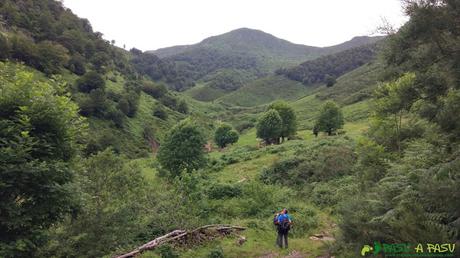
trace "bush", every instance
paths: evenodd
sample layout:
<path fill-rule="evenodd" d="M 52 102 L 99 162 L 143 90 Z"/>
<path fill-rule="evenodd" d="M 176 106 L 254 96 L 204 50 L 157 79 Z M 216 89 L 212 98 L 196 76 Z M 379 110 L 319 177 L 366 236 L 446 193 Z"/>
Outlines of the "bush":
<path fill-rule="evenodd" d="M 200 129 L 195 125 L 187 121 L 182 121 L 171 129 L 168 133 L 161 145 L 157 156 L 158 160 L 163 168 L 167 169 L 173 177 L 180 176 L 182 172 L 189 172 L 201 168 L 207 163 L 204 154 L 204 149 L 203 147 L 206 142 L 205 138 Z"/>
<path fill-rule="evenodd" d="M 270 109 L 263 114 L 258 121 L 256 127 L 257 131 L 256 133 L 257 137 L 263 139 L 267 143 L 279 143 L 279 139 L 282 133 L 283 127 L 282 119 L 277 111 L 273 109 Z"/>
<path fill-rule="evenodd" d="M 241 186 L 239 185 L 218 184 L 214 184 L 208 189 L 207 194 L 211 199 L 219 199 L 232 198 L 240 196 L 242 192 Z"/>
<path fill-rule="evenodd" d="M 214 136 L 214 140 L 217 145 L 221 148 L 225 148 L 228 144 L 232 144 L 237 142 L 239 137 L 238 133 L 234 130 L 233 130 L 231 126 L 226 124 L 221 124 L 217 129 L 215 132 Z"/>
<path fill-rule="evenodd" d="M 162 258 L 179 258 L 179 256 L 170 245 L 163 245 L 159 247 L 157 249 L 161 257 Z"/>
<path fill-rule="evenodd" d="M 160 98 L 160 102 L 164 105 L 170 108 L 171 109 L 176 110 L 177 104 L 177 99 L 169 95 L 165 95 Z"/>
<path fill-rule="evenodd" d="M 208 258 L 224 258 L 224 254 L 222 248 L 220 247 L 218 247 L 214 249 L 210 251 L 210 252 L 207 257 Z"/>
<path fill-rule="evenodd" d="M 189 111 L 188 105 L 187 104 L 184 100 L 180 100 L 178 104 L 177 105 L 177 111 L 183 114 L 187 114 Z"/>
<path fill-rule="evenodd" d="M 164 108 L 163 105 L 159 104 L 155 106 L 153 113 L 154 116 L 159 118 L 163 120 L 167 120 L 168 116 L 168 114 Z"/>
<path fill-rule="evenodd" d="M 247 121 L 243 121 L 245 122 L 240 123 L 235 126 L 235 129 L 240 133 L 241 133 L 246 130 L 254 127 L 254 122 Z"/>
<path fill-rule="evenodd" d="M 137 111 L 138 107 L 139 98 L 140 96 L 133 90 L 128 90 L 128 91 L 124 93 L 118 103 L 118 109 L 122 111 L 126 116 L 130 117 L 134 117 Z"/>
<path fill-rule="evenodd" d="M 0 190 L 1 196 L 0 209 L 1 213 L 0 226 L 0 257 L 31 257 L 36 255 L 37 248 L 44 244 L 48 233 L 47 229 L 54 225 L 77 207 L 74 189 L 71 187 L 74 171 L 70 164 L 78 151 L 79 143 L 82 139 L 84 128 L 83 120 L 78 114 L 78 106 L 66 96 L 60 95 L 64 90 L 64 86 L 36 80 L 33 73 L 23 71 L 15 68 L 7 71 L 5 75 L 0 78 L 1 91 L 0 98 Z M 0 69 L 3 73 L 4 64 L 0 62 Z"/>
<path fill-rule="evenodd" d="M 158 99 L 164 96 L 168 91 L 165 85 L 163 84 L 155 84 L 151 82 L 145 81 L 142 86 L 142 91 L 143 91 L 147 94 L 155 98 L 156 99 Z"/>
<path fill-rule="evenodd" d="M 104 91 L 105 89 L 105 82 L 101 75 L 96 72 L 92 71 L 85 73 L 80 79 L 78 79 L 76 83 L 78 88 L 80 92 L 88 93 L 94 90 L 99 89 Z"/>
<path fill-rule="evenodd" d="M 78 54 L 76 54 L 72 56 L 67 65 L 67 68 L 72 72 L 77 75 L 81 76 L 85 74 L 86 73 L 85 62 L 84 58 Z"/>
<path fill-rule="evenodd" d="M 0 60 L 3 60 L 9 58 L 11 49 L 10 45 L 7 38 L 0 32 Z"/>

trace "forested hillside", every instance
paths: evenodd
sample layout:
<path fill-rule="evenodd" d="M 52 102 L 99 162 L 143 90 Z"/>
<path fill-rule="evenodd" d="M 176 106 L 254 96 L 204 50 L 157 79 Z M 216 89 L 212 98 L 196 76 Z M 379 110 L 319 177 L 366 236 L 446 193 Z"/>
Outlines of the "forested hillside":
<path fill-rule="evenodd" d="M 207 39 L 197 45 L 174 47 L 157 51 L 159 56 L 133 48 L 128 51 L 117 47 L 92 30 L 89 21 L 77 17 L 58 0 L 4 0 L 0 7 L 0 257 L 118 257 L 186 257 L 284 257 L 347 258 L 367 256 L 427 256 L 460 257 L 460 125 L 458 112 L 460 108 L 460 6 L 454 1 L 410 0 L 402 4 L 410 20 L 398 30 L 388 34 L 385 39 L 368 37 L 321 49 L 292 44 L 260 31 L 241 29 Z M 278 231 L 274 224 L 274 214 L 285 209 L 290 213 L 289 248 L 275 246 Z M 444 244 L 450 248 L 443 253 L 431 252 L 415 253 L 417 244 Z M 274 71 L 274 67 L 295 60 L 302 64 Z M 377 249 L 380 244 L 399 247 Z"/>
<path fill-rule="evenodd" d="M 163 60 L 176 63 L 188 77 L 198 81 L 205 77 L 204 82 L 209 81 L 208 74 L 221 74 L 217 79 L 217 83 L 213 83 L 212 87 L 229 91 L 229 87 L 235 89 L 242 87 L 237 83 L 232 82 L 240 79 L 232 73 L 239 73 L 242 69 L 253 77 L 258 78 L 271 73 L 275 70 L 281 67 L 288 67 L 297 65 L 305 61 L 314 59 L 324 55 L 335 53 L 351 48 L 360 46 L 375 42 L 381 37 L 358 37 L 339 45 L 324 48 L 301 45 L 292 43 L 261 31 L 245 28 L 241 28 L 224 34 L 207 38 L 199 43 L 192 45 L 171 47 L 147 52 L 158 55 Z M 227 74 L 222 75 L 221 70 L 233 72 Z M 227 87 L 221 85 L 222 80 L 227 81 Z"/>
<path fill-rule="evenodd" d="M 350 49 L 334 54 L 325 56 L 309 61 L 303 63 L 296 67 L 285 69 L 280 69 L 276 71 L 277 74 L 284 75 L 289 79 L 298 81 L 304 83 L 305 85 L 317 83 L 326 83 L 330 86 L 332 86 L 336 78 L 365 64 L 375 59 L 378 45 L 375 43 L 370 45 L 366 45 Z"/>

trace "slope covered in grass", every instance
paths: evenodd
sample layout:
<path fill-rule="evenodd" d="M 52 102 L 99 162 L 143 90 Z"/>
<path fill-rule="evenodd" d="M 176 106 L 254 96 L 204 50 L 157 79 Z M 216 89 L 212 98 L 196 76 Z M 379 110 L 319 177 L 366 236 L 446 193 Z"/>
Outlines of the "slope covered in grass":
<path fill-rule="evenodd" d="M 220 98 L 215 101 L 237 106 L 251 107 L 266 104 L 277 99 L 294 100 L 299 98 L 309 93 L 311 89 L 300 83 L 285 78 L 281 76 L 268 76 L 251 82 L 238 90 Z"/>

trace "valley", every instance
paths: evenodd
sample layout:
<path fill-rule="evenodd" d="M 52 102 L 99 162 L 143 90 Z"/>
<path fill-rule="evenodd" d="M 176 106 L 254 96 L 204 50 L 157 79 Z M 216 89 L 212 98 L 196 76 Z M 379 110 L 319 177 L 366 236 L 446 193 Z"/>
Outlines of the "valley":
<path fill-rule="evenodd" d="M 196 44 L 175 46 L 148 51 L 121 48 L 94 30 L 88 20 L 78 17 L 59 0 L 5 0 L 0 5 L 0 197 L 0 257 L 115 257 L 176 229 L 189 230 L 212 224 L 236 225 L 246 228 L 237 234 L 200 239 L 194 245 L 175 240 L 141 253 L 137 257 L 216 257 L 302 258 L 359 257 L 363 245 L 379 243 L 459 243 L 460 125 L 457 118 L 460 105 L 458 6 L 451 1 L 409 1 L 403 5 L 410 20 L 398 30 L 383 36 L 358 36 L 335 46 L 317 47 L 292 43 L 257 29 L 241 28 L 206 38 Z M 288 249 L 279 248 L 275 243 L 280 226 L 274 226 L 274 215 L 284 209 L 292 216 Z M 453 248 L 448 255 L 455 258 L 460 250 Z"/>

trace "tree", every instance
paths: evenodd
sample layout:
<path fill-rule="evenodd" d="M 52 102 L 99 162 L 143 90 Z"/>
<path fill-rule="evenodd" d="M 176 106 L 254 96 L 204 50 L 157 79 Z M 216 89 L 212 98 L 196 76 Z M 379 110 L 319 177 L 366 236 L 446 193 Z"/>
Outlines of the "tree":
<path fill-rule="evenodd" d="M 78 149 L 78 145 L 84 126 L 83 120 L 78 114 L 78 106 L 71 101 L 69 97 L 58 95 L 65 90 L 65 85 L 58 84 L 52 85 L 47 82 L 40 82 L 36 80 L 32 73 L 15 69 L 1 79 L 2 93 L 0 97 L 0 230 L 0 257 L 30 257 L 34 256 L 36 249 L 45 243 L 47 229 L 61 219 L 74 208 L 76 203 L 70 185 L 74 174 L 70 165 Z M 3 64 L 0 63 L 0 70 L 3 70 Z"/>
<path fill-rule="evenodd" d="M 92 90 L 99 89 L 105 90 L 105 82 L 101 75 L 98 73 L 94 71 L 89 71 L 91 72 L 88 72 L 79 79 L 78 79 L 76 83 L 78 88 L 81 92 L 88 93 L 92 91 Z"/>
<path fill-rule="evenodd" d="M 132 239 L 137 237 L 144 230 L 145 224 L 142 220 L 148 212 L 149 199 L 152 199 L 152 194 L 147 193 L 147 184 L 141 169 L 138 165 L 129 162 L 122 156 L 117 156 L 110 148 L 81 161 L 76 179 L 82 204 L 81 208 L 72 218 L 65 221 L 59 230 L 52 231 L 55 243 L 50 246 L 48 251 L 54 254 L 45 256 L 71 257 L 75 256 L 88 257 L 101 257 L 111 252 L 118 247 L 132 243 Z M 64 248 L 68 242 L 72 243 L 71 247 Z"/>
<path fill-rule="evenodd" d="M 325 78 L 325 82 L 327 87 L 332 87 L 336 82 L 336 78 L 330 75 L 326 75 Z"/>
<path fill-rule="evenodd" d="M 314 127 L 315 127 L 320 131 L 326 132 L 330 135 L 337 130 L 342 128 L 344 124 L 343 115 L 339 107 L 335 103 L 331 101 L 327 101 L 321 108 L 320 113 L 317 119 Z"/>
<path fill-rule="evenodd" d="M 184 114 L 187 114 L 189 111 L 187 103 L 186 104 L 185 100 L 180 100 L 177 105 L 177 111 Z"/>
<path fill-rule="evenodd" d="M 279 114 L 282 120 L 282 130 L 280 135 L 283 142 L 285 139 L 285 137 L 290 137 L 294 135 L 295 135 L 297 127 L 296 115 L 292 107 L 290 107 L 287 103 L 282 101 L 272 103 L 268 108 L 268 109 L 272 109 L 276 110 Z"/>
<path fill-rule="evenodd" d="M 50 41 L 43 41 L 37 44 L 38 63 L 39 61 L 38 69 L 48 75 L 54 74 L 58 73 L 63 66 L 69 61 L 68 51 L 66 48 L 59 44 L 54 43 Z"/>
<path fill-rule="evenodd" d="M 7 59 L 10 55 L 11 48 L 7 38 L 1 33 L 0 34 L 0 60 L 2 60 Z"/>
<path fill-rule="evenodd" d="M 159 118 L 163 120 L 167 120 L 168 116 L 168 114 L 165 109 L 163 105 L 159 104 L 155 106 L 153 113 L 154 116 Z"/>
<path fill-rule="evenodd" d="M 283 123 L 278 111 L 274 110 L 275 109 L 270 109 L 263 114 L 260 118 L 256 126 L 256 135 L 267 143 L 279 143 L 279 139 L 281 135 L 283 128 Z"/>
<path fill-rule="evenodd" d="M 388 133 L 394 132 L 396 139 L 396 147 L 399 152 L 401 152 L 401 144 L 402 138 L 401 134 L 403 123 L 402 124 L 403 116 L 407 114 L 413 104 L 418 99 L 418 94 L 413 86 L 415 79 L 415 74 L 411 73 L 407 73 L 395 81 L 386 83 L 379 86 L 375 92 L 376 99 L 375 104 L 375 119 L 387 120 L 390 131 L 384 130 Z M 377 128 L 371 128 L 371 131 L 375 131 Z M 376 123 L 377 125 L 384 123 Z M 391 148 L 392 146 L 386 146 Z"/>
<path fill-rule="evenodd" d="M 171 129 L 168 133 L 161 145 L 157 156 L 158 160 L 162 167 L 169 171 L 173 177 L 180 176 L 182 172 L 190 172 L 204 166 L 206 162 L 204 154 L 204 149 L 203 147 L 206 142 L 205 137 L 197 126 L 188 121 L 182 121 Z"/>
<path fill-rule="evenodd" d="M 67 65 L 67 68 L 72 72 L 75 74 L 80 76 L 85 74 L 86 73 L 85 62 L 84 58 L 80 55 L 78 54 L 74 54 L 70 59 Z"/>
<path fill-rule="evenodd" d="M 227 124 L 221 124 L 216 130 L 214 136 L 214 140 L 219 147 L 222 148 L 226 147 L 226 145 L 235 143 L 238 141 L 239 137 L 238 133 L 229 125 Z"/>

